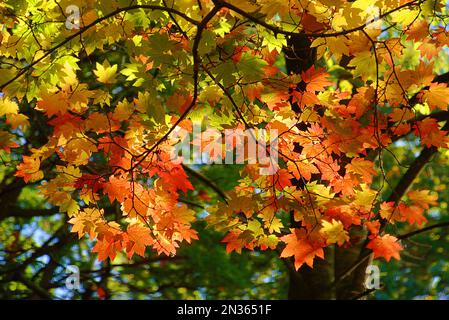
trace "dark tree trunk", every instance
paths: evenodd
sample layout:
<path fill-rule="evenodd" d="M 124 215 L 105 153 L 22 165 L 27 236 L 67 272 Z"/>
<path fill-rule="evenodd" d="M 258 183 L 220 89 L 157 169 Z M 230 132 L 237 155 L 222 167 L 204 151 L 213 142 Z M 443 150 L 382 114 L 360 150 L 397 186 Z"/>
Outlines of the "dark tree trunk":
<path fill-rule="evenodd" d="M 296 272 L 293 267 L 289 267 L 289 284 L 288 299 L 298 300 L 299 299 L 351 299 L 365 291 L 364 286 L 366 276 L 365 269 L 372 259 L 367 259 L 351 272 L 347 272 L 350 268 L 362 258 L 366 252 L 363 248 L 365 243 L 366 235 L 363 230 L 357 230 L 355 235 L 361 239 L 359 243 L 350 248 L 329 247 L 325 249 L 325 260 L 318 258 L 315 259 L 313 268 L 304 265 Z M 308 69 L 316 62 L 316 50 L 312 48 L 310 40 L 304 34 L 300 34 L 289 38 L 287 42 L 288 46 L 284 50 L 287 72 L 299 74 Z M 298 188 L 304 188 L 302 181 L 294 181 Z M 292 106 L 293 111 L 300 112 L 298 106 Z M 297 227 L 294 221 L 292 221 L 292 227 Z M 306 124 L 297 124 L 303 128 Z M 343 275 L 345 275 L 344 279 L 338 280 Z M 298 88 L 301 89 L 300 83 Z M 297 146 L 300 150 L 301 146 Z"/>

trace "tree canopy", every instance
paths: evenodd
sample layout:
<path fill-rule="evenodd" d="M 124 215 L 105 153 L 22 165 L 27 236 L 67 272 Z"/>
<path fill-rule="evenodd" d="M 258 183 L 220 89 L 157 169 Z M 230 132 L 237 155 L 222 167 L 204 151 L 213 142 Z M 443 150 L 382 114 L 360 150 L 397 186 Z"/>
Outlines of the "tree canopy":
<path fill-rule="evenodd" d="M 448 292 L 448 218 L 449 46 L 447 2 L 435 0 L 283 0 L 102 0 L 8 0 L 0 2 L 0 296 L 12 298 L 228 298 L 353 299 L 369 297 L 386 298 L 444 298 Z M 380 288 L 365 288 L 366 270 L 369 265 L 381 266 Z M 76 266 L 80 273 L 81 289 L 67 290 L 68 266 Z"/>

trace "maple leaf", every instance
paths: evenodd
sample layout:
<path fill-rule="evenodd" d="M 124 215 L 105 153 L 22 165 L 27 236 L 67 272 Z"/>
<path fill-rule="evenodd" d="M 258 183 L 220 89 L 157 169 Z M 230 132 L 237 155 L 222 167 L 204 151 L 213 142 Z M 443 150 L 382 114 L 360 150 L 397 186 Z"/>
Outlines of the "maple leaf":
<path fill-rule="evenodd" d="M 441 110 L 448 110 L 449 100 L 449 89 L 445 83 L 432 83 L 429 88 L 422 96 L 422 100 L 426 102 L 429 106 L 432 111 L 437 108 Z"/>
<path fill-rule="evenodd" d="M 287 244 L 281 253 L 281 257 L 284 258 L 294 256 L 294 261 L 295 269 L 298 270 L 305 262 L 309 267 L 313 268 L 313 261 L 316 256 L 324 259 L 324 252 L 322 246 L 319 244 L 311 242 L 306 235 L 304 230 L 290 229 L 291 233 L 280 238 L 280 240 Z"/>
<path fill-rule="evenodd" d="M 158 253 L 159 254 L 163 253 L 168 256 L 173 256 L 176 254 L 176 250 L 179 246 L 177 242 L 176 241 L 172 241 L 171 237 L 168 236 L 163 233 L 157 233 L 156 231 L 156 239 L 153 245 L 153 247 Z"/>
<path fill-rule="evenodd" d="M 80 135 L 74 139 L 70 139 L 65 145 L 61 153 L 60 154 L 63 159 L 73 164 L 78 166 L 87 164 L 92 154 L 97 151 L 96 144 L 87 138 Z"/>
<path fill-rule="evenodd" d="M 17 114 L 19 109 L 17 104 L 13 101 L 6 97 L 0 97 L 0 117 L 4 115 L 13 114 Z"/>
<path fill-rule="evenodd" d="M 439 147 L 446 147 L 449 141 L 446 135 L 447 131 L 440 130 L 437 120 L 432 118 L 426 118 L 423 120 L 418 122 L 414 125 L 414 129 L 415 135 L 421 137 L 421 143 L 426 145 L 428 147 L 434 146 Z"/>
<path fill-rule="evenodd" d="M 431 190 L 415 190 L 407 193 L 407 197 L 416 205 L 421 207 L 424 209 L 429 209 L 430 206 L 436 206 L 438 197 L 436 194 L 431 194 Z"/>
<path fill-rule="evenodd" d="M 361 175 L 363 179 L 363 182 L 368 184 L 372 182 L 372 178 L 378 173 L 374 170 L 374 166 L 373 162 L 366 160 L 358 158 L 354 158 L 351 162 L 351 163 L 346 166 L 346 169 L 350 172 L 352 172 Z"/>
<path fill-rule="evenodd" d="M 232 251 L 236 251 L 237 253 L 241 253 L 242 249 L 243 248 L 244 248 L 247 243 L 247 241 L 242 237 L 240 237 L 241 232 L 233 231 L 235 232 L 230 232 L 223 238 L 221 242 L 226 244 L 226 251 L 227 253 L 231 253 Z"/>
<path fill-rule="evenodd" d="M 333 186 L 335 194 L 336 193 L 341 192 L 343 196 L 344 195 L 351 196 L 355 195 L 354 188 L 359 183 L 358 179 L 354 179 L 350 174 L 346 174 L 343 178 L 339 178 L 331 180 L 331 185 Z"/>
<path fill-rule="evenodd" d="M 112 261 L 114 260 L 116 256 L 118 251 L 122 250 L 122 247 L 121 240 L 110 240 L 105 237 L 101 239 L 96 240 L 98 241 L 97 242 L 93 248 L 92 251 L 98 253 L 98 260 L 101 261 L 105 260 L 108 258 Z"/>
<path fill-rule="evenodd" d="M 383 257 L 386 261 L 390 261 L 391 257 L 397 260 L 400 260 L 400 256 L 399 252 L 403 249 L 397 238 L 388 234 L 381 236 L 377 236 L 370 240 L 371 241 L 367 244 L 367 248 L 373 250 L 374 258 Z"/>
<path fill-rule="evenodd" d="M 320 229 L 320 233 L 322 233 L 325 238 L 328 245 L 336 243 L 340 246 L 344 244 L 347 241 L 349 241 L 349 236 L 347 231 L 345 230 L 344 230 L 343 222 L 332 219 L 331 223 L 325 220 L 322 220 L 322 228 Z"/>
<path fill-rule="evenodd" d="M 92 174 L 88 174 L 84 173 L 80 178 L 79 176 L 75 182 L 74 187 L 78 189 L 81 189 L 85 187 L 91 188 L 94 193 L 98 192 L 102 187 L 103 189 L 104 180 L 101 176 Z"/>
<path fill-rule="evenodd" d="M 406 32 L 407 34 L 407 39 L 410 40 L 418 41 L 426 36 L 426 35 L 429 31 L 428 30 L 428 22 L 424 20 L 419 20 L 415 22 L 414 22 Z"/>
<path fill-rule="evenodd" d="M 98 139 L 99 144 L 98 145 L 98 150 L 104 150 L 104 152 L 108 154 L 109 158 L 109 165 L 119 165 L 123 167 L 124 165 L 123 160 L 124 162 L 123 156 L 128 147 L 128 143 L 127 140 L 119 136 L 114 136 L 112 140 L 109 136 L 105 136 Z"/>
<path fill-rule="evenodd" d="M 287 170 L 283 169 L 280 169 L 276 174 L 275 179 L 275 184 L 277 189 L 282 190 L 287 186 L 290 186 L 291 184 L 291 180 L 292 176 Z"/>
<path fill-rule="evenodd" d="M 125 100 L 119 102 L 116 107 L 113 113 L 113 118 L 119 121 L 124 121 L 129 119 L 135 110 L 135 108 L 133 104 Z"/>
<path fill-rule="evenodd" d="M 369 231 L 372 235 L 378 235 L 378 234 L 380 230 L 381 225 L 379 221 L 375 220 L 376 221 L 369 221 L 365 222 L 365 225 Z"/>
<path fill-rule="evenodd" d="M 397 221 L 405 221 L 405 219 L 401 213 L 400 209 L 395 207 L 395 202 L 384 202 L 380 204 L 380 212 L 379 210 L 380 216 L 384 219 L 386 219 L 389 223 L 393 223 Z M 404 204 L 400 204 L 399 207 L 402 205 Z"/>
<path fill-rule="evenodd" d="M 91 239 L 95 238 L 97 234 L 95 230 L 98 222 L 102 220 L 103 210 L 99 210 L 96 208 L 86 208 L 77 214 L 73 218 L 68 221 L 73 225 L 71 232 L 77 232 L 80 239 L 87 233 Z"/>
<path fill-rule="evenodd" d="M 293 102 L 298 103 L 298 104 L 301 108 L 302 109 L 307 106 L 312 106 L 320 103 L 320 101 L 316 95 L 314 93 L 310 92 L 305 92 L 293 91 L 292 94 Z"/>
<path fill-rule="evenodd" d="M 193 186 L 188 179 L 187 175 L 181 165 L 176 165 L 171 168 L 169 172 L 159 171 L 158 173 L 162 180 L 166 183 L 167 187 L 180 190 L 186 192 L 189 190 L 194 190 Z"/>
<path fill-rule="evenodd" d="M 273 235 L 268 235 L 270 236 L 263 236 L 258 239 L 258 245 L 260 245 L 261 249 L 261 250 L 265 250 L 269 248 L 273 250 L 276 249 L 277 246 L 279 242 L 279 238 L 277 236 Z"/>
<path fill-rule="evenodd" d="M 102 83 L 107 84 L 113 84 L 116 80 L 115 81 L 115 77 L 117 70 L 117 64 L 110 66 L 109 61 L 105 60 L 103 64 L 101 64 L 97 62 L 96 65 L 96 69 L 92 72 L 97 76 L 97 80 Z"/>
<path fill-rule="evenodd" d="M 320 172 L 319 171 L 315 165 L 306 160 L 303 161 L 299 161 L 294 163 L 292 162 L 288 162 L 288 169 L 294 176 L 297 180 L 300 180 L 302 176 L 304 179 L 308 181 L 312 178 L 312 174 L 316 174 Z"/>
<path fill-rule="evenodd" d="M 301 23 L 303 26 L 305 32 L 308 33 L 316 33 L 325 29 L 325 24 L 318 22 L 316 17 L 304 11 L 301 15 Z"/>
<path fill-rule="evenodd" d="M 11 125 L 12 129 L 16 129 L 20 127 L 23 129 L 27 128 L 29 125 L 29 119 L 26 115 L 22 114 L 16 114 L 11 113 L 7 114 L 7 124 Z"/>
<path fill-rule="evenodd" d="M 370 106 L 374 97 L 374 88 L 370 86 L 369 88 L 365 87 L 359 88 L 357 89 L 357 93 L 353 96 L 348 105 L 348 108 L 351 113 L 354 113 L 357 119 L 363 116 Z"/>
<path fill-rule="evenodd" d="M 14 138 L 15 138 L 15 136 L 6 131 L 2 130 L 0 130 L 0 149 L 4 150 L 9 153 L 10 151 L 11 153 L 11 148 L 17 148 L 20 146 L 15 142 L 11 140 Z"/>
<path fill-rule="evenodd" d="M 190 224 L 189 226 L 185 225 L 179 225 L 175 234 L 179 234 L 179 237 L 175 237 L 176 240 L 179 241 L 185 240 L 186 242 L 190 244 L 192 241 L 193 240 L 197 240 L 199 239 L 198 234 L 198 232 L 190 227 Z"/>
<path fill-rule="evenodd" d="M 315 66 L 313 66 L 301 73 L 301 78 L 306 84 L 306 91 L 313 93 L 317 91 L 324 91 L 325 87 L 329 86 L 334 83 L 328 79 L 330 75 L 326 73 L 324 68 L 315 69 Z"/>
<path fill-rule="evenodd" d="M 128 195 L 130 188 L 130 183 L 128 180 L 121 176 L 113 176 L 113 175 L 109 177 L 109 181 L 104 183 L 102 187 L 105 194 L 107 194 L 111 203 L 116 199 L 120 202 L 120 203 L 124 201 L 125 197 Z"/>
<path fill-rule="evenodd" d="M 400 213 L 405 221 L 407 221 L 411 224 L 417 223 L 415 224 L 420 225 L 428 220 L 423 215 L 424 210 L 421 206 L 415 205 L 407 206 L 403 204 L 401 204 L 400 206 L 399 204 L 399 209 Z"/>
<path fill-rule="evenodd" d="M 344 228 L 348 228 L 352 225 L 360 225 L 361 223 L 361 217 L 354 213 L 350 208 L 345 206 L 346 207 L 338 207 L 330 208 L 325 211 L 325 216 L 329 218 L 334 218 L 337 220 L 342 222 L 344 226 Z"/>
<path fill-rule="evenodd" d="M 36 109 L 44 111 L 48 117 L 59 114 L 65 114 L 70 108 L 69 97 L 66 92 L 58 92 L 54 93 L 46 91 L 41 94 L 41 100 L 37 102 L 37 106 Z"/>
<path fill-rule="evenodd" d="M 26 183 L 31 181 L 32 182 L 37 181 L 43 179 L 43 171 L 40 170 L 40 159 L 36 157 L 24 156 L 23 157 L 22 163 L 17 166 L 17 171 L 14 176 L 22 177 Z"/>
<path fill-rule="evenodd" d="M 136 253 L 144 258 L 145 255 L 145 248 L 153 244 L 154 240 L 150 234 L 151 230 L 149 228 L 136 224 L 130 224 L 127 228 L 126 234 L 129 240 L 125 247 L 129 259 Z"/>
<path fill-rule="evenodd" d="M 180 113 L 184 113 L 187 108 L 191 103 L 193 100 L 193 98 L 190 93 L 186 95 L 179 92 L 178 92 L 168 98 L 167 102 L 167 106 L 168 106 L 170 110 L 176 111 Z"/>

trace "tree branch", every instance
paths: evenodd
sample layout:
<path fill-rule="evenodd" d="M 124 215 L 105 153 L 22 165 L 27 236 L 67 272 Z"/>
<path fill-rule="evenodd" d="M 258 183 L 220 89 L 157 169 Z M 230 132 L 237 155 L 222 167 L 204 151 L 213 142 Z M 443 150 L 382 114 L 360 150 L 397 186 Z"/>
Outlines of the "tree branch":
<path fill-rule="evenodd" d="M 54 215 L 59 213 L 59 212 L 56 208 L 50 209 L 24 209 L 17 207 L 10 208 L 6 207 L 3 211 L 0 212 L 0 221 L 4 220 L 4 219 L 12 217 L 25 218 L 39 217 L 48 216 Z"/>
<path fill-rule="evenodd" d="M 185 171 L 204 183 L 206 185 L 216 192 L 227 204 L 228 202 L 228 196 L 212 181 L 200 173 L 183 164 L 184 165 L 182 165 Z"/>
<path fill-rule="evenodd" d="M 394 189 L 389 197 L 388 196 L 387 202 L 394 202 L 396 205 L 401 199 L 412 184 L 415 179 L 424 167 L 430 160 L 432 156 L 438 152 L 438 148 L 434 146 L 423 149 L 420 154 L 412 163 L 405 173 L 401 178 Z M 449 130 L 449 121 L 443 126 L 442 130 L 445 131 Z M 381 231 L 387 222 L 385 219 L 382 223 Z"/>
<path fill-rule="evenodd" d="M 19 274 L 17 278 L 19 278 L 17 280 L 24 284 L 27 287 L 35 294 L 40 298 L 42 299 L 51 300 L 52 298 L 51 294 L 43 288 L 31 281 L 26 278 L 21 274 Z"/>
<path fill-rule="evenodd" d="M 447 222 L 443 222 L 439 223 L 423 228 L 404 234 L 396 236 L 400 240 L 406 239 L 419 234 L 438 228 L 449 227 L 449 221 L 445 221 Z"/>

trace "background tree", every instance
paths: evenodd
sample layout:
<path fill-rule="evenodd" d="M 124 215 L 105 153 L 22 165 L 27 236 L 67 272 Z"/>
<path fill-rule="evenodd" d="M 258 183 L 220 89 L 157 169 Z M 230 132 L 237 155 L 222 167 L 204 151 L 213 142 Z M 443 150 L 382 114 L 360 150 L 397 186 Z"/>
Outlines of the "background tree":
<path fill-rule="evenodd" d="M 448 107 L 449 101 L 447 54 L 447 7 L 445 1 L 301 1 L 207 1 L 48 1 L 5 1 L 0 4 L 2 29 L 0 40 L 0 140 L 2 164 L 0 168 L 1 296 L 12 298 L 228 298 L 353 299 L 365 297 L 375 291 L 364 287 L 367 265 L 381 263 L 383 288 L 375 293 L 379 298 L 443 297 L 447 288 L 447 177 Z M 255 162 L 249 153 L 244 156 L 245 164 L 219 165 L 210 163 L 238 153 L 236 145 L 248 146 L 263 129 L 276 129 L 279 134 L 275 144 L 256 143 L 268 154 L 269 163 Z M 191 165 L 170 160 L 181 139 L 193 136 L 192 148 L 200 153 L 204 163 Z M 228 145 L 214 134 L 228 129 L 251 130 L 252 135 Z M 78 292 L 67 290 L 65 283 L 69 264 L 80 268 L 82 289 Z M 194 135 L 196 125 L 201 125 L 201 139 Z"/>

